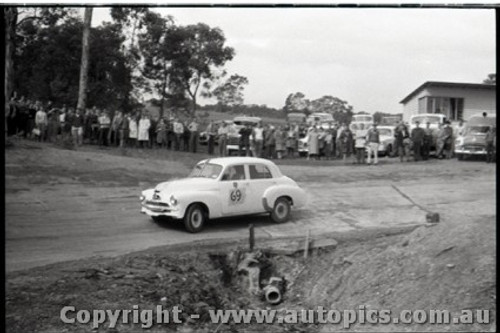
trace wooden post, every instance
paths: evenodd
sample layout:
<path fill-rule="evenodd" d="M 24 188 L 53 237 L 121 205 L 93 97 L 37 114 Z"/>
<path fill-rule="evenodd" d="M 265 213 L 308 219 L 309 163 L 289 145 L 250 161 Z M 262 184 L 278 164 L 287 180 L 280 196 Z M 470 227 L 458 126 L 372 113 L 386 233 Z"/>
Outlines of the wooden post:
<path fill-rule="evenodd" d="M 304 249 L 304 259 L 306 259 L 308 258 L 308 254 L 310 238 L 310 229 L 308 229 L 306 235 Z"/>
<path fill-rule="evenodd" d="M 249 226 L 249 248 L 251 252 L 254 250 L 255 241 L 254 230 L 254 226 L 255 225 L 251 224 Z"/>

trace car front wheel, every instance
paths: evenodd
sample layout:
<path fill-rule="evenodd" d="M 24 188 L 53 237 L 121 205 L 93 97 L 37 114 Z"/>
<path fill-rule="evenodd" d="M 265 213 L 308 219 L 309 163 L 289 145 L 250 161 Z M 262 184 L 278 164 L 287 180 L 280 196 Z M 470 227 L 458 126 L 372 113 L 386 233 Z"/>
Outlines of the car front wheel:
<path fill-rule="evenodd" d="M 283 197 L 281 197 L 276 200 L 271 215 L 272 220 L 277 223 L 281 223 L 285 222 L 289 219 L 290 215 L 291 208 L 289 200 Z"/>
<path fill-rule="evenodd" d="M 197 204 L 193 204 L 189 206 L 184 217 L 184 223 L 185 227 L 189 232 L 194 233 L 200 232 L 203 228 L 205 224 L 206 220 L 206 215 L 205 211 L 201 205 Z"/>

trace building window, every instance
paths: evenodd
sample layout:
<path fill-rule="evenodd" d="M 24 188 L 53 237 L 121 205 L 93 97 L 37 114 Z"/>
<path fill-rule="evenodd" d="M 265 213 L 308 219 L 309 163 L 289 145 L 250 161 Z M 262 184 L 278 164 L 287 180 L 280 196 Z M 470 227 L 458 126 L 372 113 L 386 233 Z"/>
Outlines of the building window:
<path fill-rule="evenodd" d="M 463 98 L 436 97 L 428 97 L 419 98 L 419 106 L 418 113 L 437 113 L 444 114 L 447 119 L 454 121 L 460 120 L 463 116 L 464 100 Z"/>

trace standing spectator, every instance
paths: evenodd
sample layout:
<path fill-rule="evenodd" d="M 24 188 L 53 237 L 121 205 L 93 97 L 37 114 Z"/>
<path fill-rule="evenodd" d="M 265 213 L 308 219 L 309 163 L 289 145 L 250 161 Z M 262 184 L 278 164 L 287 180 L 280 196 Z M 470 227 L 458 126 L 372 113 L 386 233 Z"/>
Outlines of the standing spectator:
<path fill-rule="evenodd" d="M 191 133 L 188 127 L 188 122 L 187 120 L 183 123 L 184 131 L 182 136 L 183 144 L 183 151 L 184 151 L 188 152 L 190 149 L 189 145 L 191 134 Z"/>
<path fill-rule="evenodd" d="M 420 127 L 420 122 L 416 120 L 416 126 L 411 132 L 411 138 L 413 145 L 414 161 L 418 161 L 422 160 L 422 148 L 424 140 L 425 135 L 425 131 Z"/>
<path fill-rule="evenodd" d="M 287 134 L 286 142 L 287 156 L 292 158 L 295 156 L 295 152 L 297 144 L 297 138 L 298 134 L 295 130 L 292 124 L 290 126 L 287 130 L 286 134 Z"/>
<path fill-rule="evenodd" d="M 47 113 L 44 110 L 41 104 L 37 104 L 37 112 L 35 118 L 35 122 L 37 130 L 38 128 L 39 137 L 39 141 L 42 142 L 46 140 L 47 125 L 48 125 Z"/>
<path fill-rule="evenodd" d="M 109 132 L 111 124 L 111 120 L 109 116 L 108 111 L 104 109 L 101 115 L 98 119 L 99 119 L 99 145 L 100 147 L 104 146 L 108 146 L 108 140 Z"/>
<path fill-rule="evenodd" d="M 239 156 L 243 156 L 243 149 L 245 149 L 245 154 L 246 156 L 250 156 L 251 152 L 250 151 L 250 138 L 252 131 L 250 124 L 246 124 L 245 126 L 241 128 L 239 132 L 240 136 L 239 145 Z"/>
<path fill-rule="evenodd" d="M 253 129 L 252 137 L 254 142 L 255 148 L 255 156 L 258 157 L 262 157 L 263 146 L 264 142 L 264 129 L 261 121 Z"/>
<path fill-rule="evenodd" d="M 138 127 L 137 118 L 137 114 L 133 113 L 129 115 L 128 119 L 129 127 L 128 126 L 129 134 L 129 146 L 132 147 L 137 147 Z"/>
<path fill-rule="evenodd" d="M 66 113 L 64 125 L 62 129 L 63 137 L 63 142 L 67 143 L 71 143 L 72 134 L 71 130 L 72 126 L 72 120 L 75 114 L 74 108 L 70 107 L 67 113 Z"/>
<path fill-rule="evenodd" d="M 358 128 L 355 132 L 355 142 L 356 158 L 357 164 L 365 164 L 366 141 L 367 130 L 364 127 L 363 123 L 359 124 Z"/>
<path fill-rule="evenodd" d="M 430 156 L 430 151 L 433 141 L 433 132 L 431 128 L 430 127 L 430 123 L 431 122 L 427 121 L 425 130 L 423 131 L 425 132 L 424 137 L 422 149 L 423 160 L 428 160 Z"/>
<path fill-rule="evenodd" d="M 277 127 L 274 134 L 275 140 L 275 147 L 278 160 L 283 158 L 283 154 L 285 150 L 285 134 L 283 128 L 284 127 Z"/>
<path fill-rule="evenodd" d="M 438 148 L 437 153 L 437 158 L 442 159 L 444 153 L 446 156 L 446 158 L 451 158 L 451 152 L 450 154 L 451 147 L 451 143 L 453 132 L 448 122 L 445 122 L 445 124 L 441 126 L 439 132 L 438 130 L 437 144 Z"/>
<path fill-rule="evenodd" d="M 206 128 L 208 154 L 213 155 L 214 151 L 214 147 L 216 134 L 215 123 L 212 121 L 210 121 Z M 224 121 L 221 125 L 225 125 Z M 219 139 L 219 143 L 220 145 L 220 141 Z M 222 155 L 220 156 L 224 156 L 226 155 Z"/>
<path fill-rule="evenodd" d="M 333 141 L 332 129 L 327 129 L 325 139 L 324 138 L 325 145 L 324 149 L 325 159 L 328 160 L 332 159 L 333 145 Z"/>
<path fill-rule="evenodd" d="M 167 122 L 167 149 L 174 149 L 175 143 L 175 134 L 173 128 L 173 118 L 169 118 Z"/>
<path fill-rule="evenodd" d="M 109 136 L 109 141 L 111 145 L 118 146 L 119 144 L 119 130 L 121 126 L 122 118 L 122 112 L 116 110 L 111 124 Z"/>
<path fill-rule="evenodd" d="M 274 126 L 270 125 L 268 134 L 266 138 L 266 157 L 270 159 L 275 159 L 276 145 L 275 130 Z"/>
<path fill-rule="evenodd" d="M 100 112 L 95 106 L 91 111 L 90 118 L 89 122 L 91 127 L 90 142 L 92 144 L 97 144 L 99 140 L 99 130 L 100 126 L 99 121 Z"/>
<path fill-rule="evenodd" d="M 314 158 L 319 159 L 319 134 L 317 129 L 315 125 L 311 128 L 311 129 L 308 134 L 308 155 L 307 159 L 309 160 L 312 157 L 316 157 Z"/>
<path fill-rule="evenodd" d="M 143 148 L 147 147 L 149 144 L 149 130 L 151 126 L 151 124 L 150 120 L 146 114 L 147 113 L 143 112 L 140 119 L 138 123 L 138 137 L 139 145 L 142 149 Z"/>
<path fill-rule="evenodd" d="M 348 127 L 344 124 L 343 123 L 337 131 L 336 144 L 337 156 L 338 158 L 342 158 L 344 153 L 343 138 L 343 131 Z"/>
<path fill-rule="evenodd" d="M 368 130 L 366 138 L 367 138 L 368 157 L 367 162 L 368 164 L 372 164 L 371 159 L 372 153 L 374 156 L 374 164 L 377 165 L 378 163 L 378 149 L 380 141 L 380 137 L 379 132 L 377 128 L 377 123 L 373 123 L 373 126 Z"/>
<path fill-rule="evenodd" d="M 196 117 L 194 117 L 188 127 L 188 129 L 190 133 L 190 139 L 189 144 L 190 150 L 191 152 L 196 153 L 197 152 L 197 148 L 199 125 L 197 121 Z"/>
<path fill-rule="evenodd" d="M 331 149 L 331 158 L 335 158 L 337 155 L 337 135 L 339 126 L 338 124 L 334 124 L 336 125 L 334 126 L 330 129 L 332 138 Z"/>
<path fill-rule="evenodd" d="M 180 122 L 178 118 L 175 118 L 174 121 L 173 126 L 175 137 L 175 150 L 178 151 L 180 150 L 180 146 L 182 141 L 184 131 L 184 127 L 182 123 Z"/>
<path fill-rule="evenodd" d="M 227 123 L 223 121 L 220 126 L 218 130 L 218 136 L 219 152 L 219 156 L 223 157 L 227 155 L 227 139 L 229 132 L 229 128 L 227 125 Z M 210 132 L 208 132 L 208 128 L 207 131 L 209 134 L 209 139 L 210 137 Z M 212 127 L 210 130 L 212 131 Z"/>
<path fill-rule="evenodd" d="M 342 132 L 341 135 L 342 156 L 342 157 L 345 162 L 347 160 L 346 159 L 350 157 L 353 152 L 354 144 L 353 134 L 351 130 L 347 125 Z"/>
<path fill-rule="evenodd" d="M 92 128 L 91 122 L 92 118 L 91 119 L 92 111 L 92 110 L 88 108 L 87 108 L 83 117 L 83 124 L 84 122 L 83 131 L 83 137 L 84 141 L 91 142 Z"/>
<path fill-rule="evenodd" d="M 81 113 L 81 109 L 77 108 L 75 115 L 72 117 L 71 126 L 71 131 L 73 139 L 73 143 L 75 147 L 80 146 L 82 145 L 83 141 L 83 116 Z"/>
<path fill-rule="evenodd" d="M 18 122 L 18 130 L 23 133 L 22 134 L 24 138 L 27 138 L 31 130 L 29 125 L 29 121 L 30 117 L 28 108 L 27 101 L 22 98 L 17 102 Z"/>
<path fill-rule="evenodd" d="M 400 160 L 400 162 L 403 162 L 405 155 L 407 158 L 407 162 L 409 159 L 409 152 L 406 151 L 406 147 L 405 140 L 409 138 L 409 134 L 408 129 L 405 124 L 401 121 L 400 121 L 396 128 L 394 133 L 396 150 L 399 156 Z"/>
<path fill-rule="evenodd" d="M 157 143 L 160 148 L 166 146 L 167 140 L 167 126 L 165 118 L 161 118 L 158 122 L 157 126 L 156 127 L 156 139 Z"/>
<path fill-rule="evenodd" d="M 56 141 L 59 128 L 59 117 L 58 110 L 56 109 L 52 109 L 52 110 L 48 112 L 47 116 L 48 120 L 47 131 L 47 140 L 52 143 Z"/>
<path fill-rule="evenodd" d="M 122 118 L 122 119 L 119 130 L 120 133 L 119 134 L 120 146 L 121 148 L 125 148 L 126 144 L 127 141 L 128 143 L 129 125 L 129 119 L 128 117 L 124 115 Z"/>
<path fill-rule="evenodd" d="M 148 131 L 149 137 L 148 145 L 150 149 L 151 148 L 155 147 L 157 144 L 156 136 L 157 134 L 156 130 L 158 121 L 148 115 L 150 114 L 148 112 L 147 117 L 150 121 L 150 126 Z"/>
<path fill-rule="evenodd" d="M 318 156 L 318 157 L 320 160 L 322 155 L 323 157 L 325 150 L 325 141 L 326 133 L 323 127 L 319 127 L 318 144 L 319 151 Z"/>
<path fill-rule="evenodd" d="M 486 148 L 486 154 L 487 152 L 486 158 L 486 162 L 488 163 L 495 162 L 496 158 L 496 127 L 490 127 L 487 133 L 485 138 Z"/>
<path fill-rule="evenodd" d="M 31 101 L 27 103 L 28 109 L 28 134 L 31 139 L 32 137 L 32 133 L 33 131 L 36 127 L 35 121 L 37 110 L 36 105 L 32 102 Z"/>

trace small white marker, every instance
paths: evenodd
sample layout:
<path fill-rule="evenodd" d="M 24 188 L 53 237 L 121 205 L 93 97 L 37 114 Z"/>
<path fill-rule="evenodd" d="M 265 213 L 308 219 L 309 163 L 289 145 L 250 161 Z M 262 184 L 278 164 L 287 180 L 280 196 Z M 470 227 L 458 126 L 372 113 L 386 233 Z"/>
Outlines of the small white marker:
<path fill-rule="evenodd" d="M 200 315 L 198 314 L 191 314 L 190 317 L 192 319 L 199 319 L 200 317 Z"/>

